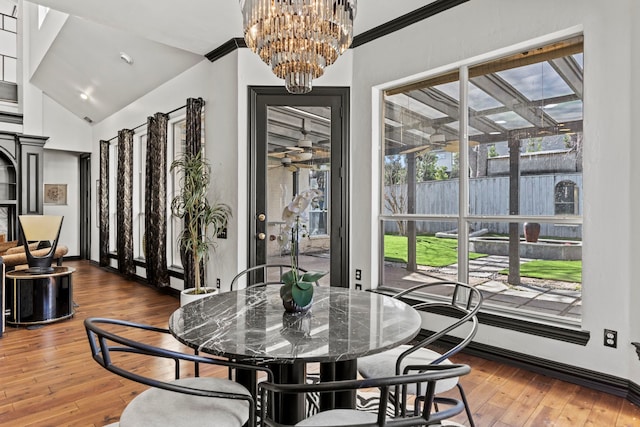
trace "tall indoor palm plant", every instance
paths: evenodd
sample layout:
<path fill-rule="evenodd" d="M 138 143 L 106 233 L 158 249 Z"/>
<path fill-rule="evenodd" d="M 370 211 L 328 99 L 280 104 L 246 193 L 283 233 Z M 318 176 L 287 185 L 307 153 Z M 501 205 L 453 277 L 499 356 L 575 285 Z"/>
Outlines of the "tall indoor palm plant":
<path fill-rule="evenodd" d="M 213 237 L 225 228 L 232 214 L 229 206 L 223 203 L 216 203 L 211 205 L 207 198 L 207 194 L 210 183 L 211 166 L 201 151 L 195 154 L 186 153 L 172 162 L 170 169 L 173 173 L 176 168 L 179 172 L 179 192 L 172 201 L 171 208 L 173 215 L 184 220 L 184 227 L 178 238 L 178 243 L 181 249 L 186 255 L 190 255 L 193 263 L 195 283 L 191 287 L 189 281 L 190 275 L 185 274 L 185 289 L 189 287 L 195 288 L 194 294 L 202 293 L 201 286 L 200 265 L 203 259 L 207 260 L 210 250 L 215 250 L 216 244 Z"/>

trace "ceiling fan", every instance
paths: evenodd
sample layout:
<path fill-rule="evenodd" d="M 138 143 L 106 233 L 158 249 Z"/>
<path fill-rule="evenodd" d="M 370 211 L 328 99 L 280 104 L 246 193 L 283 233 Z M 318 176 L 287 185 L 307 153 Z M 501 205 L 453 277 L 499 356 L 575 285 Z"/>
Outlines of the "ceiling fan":
<path fill-rule="evenodd" d="M 315 145 L 311 139 L 307 136 L 309 132 L 306 130 L 306 119 L 302 119 L 301 137 L 297 142 L 295 146 L 290 146 L 286 149 L 293 151 L 293 156 L 296 161 L 309 161 L 317 157 L 327 158 L 330 156 L 330 152 Z"/>
<path fill-rule="evenodd" d="M 268 169 L 272 169 L 276 168 L 283 167 L 292 172 L 298 172 L 301 168 L 316 169 L 316 165 L 305 163 L 300 163 L 292 157 L 288 156 L 286 152 L 281 152 L 285 155 L 281 157 L 278 155 L 282 153 L 273 153 L 279 156 L 272 156 L 270 153 L 269 156 L 280 160 L 279 164 L 274 164 L 268 165 Z"/>
<path fill-rule="evenodd" d="M 418 153 L 415 155 L 420 155 L 427 151 L 440 149 L 449 152 L 458 152 L 460 149 L 460 144 L 459 140 L 446 141 L 445 135 L 441 133 L 437 128 L 434 133 L 430 135 L 427 143 L 401 151 L 400 154 Z M 478 141 L 469 140 L 468 143 L 469 147 L 474 147 L 479 145 Z"/>
<path fill-rule="evenodd" d="M 416 155 L 419 155 L 429 150 L 437 149 L 441 149 L 446 146 L 445 135 L 440 133 L 439 129 L 436 129 L 435 132 L 430 135 L 427 143 L 413 147 L 400 152 L 399 154 L 407 154 L 416 152 L 420 152 Z"/>

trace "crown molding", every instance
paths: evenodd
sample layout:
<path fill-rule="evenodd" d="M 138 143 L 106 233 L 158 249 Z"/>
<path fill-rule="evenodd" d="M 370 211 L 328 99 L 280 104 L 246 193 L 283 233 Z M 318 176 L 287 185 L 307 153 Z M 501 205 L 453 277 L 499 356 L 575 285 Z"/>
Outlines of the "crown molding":
<path fill-rule="evenodd" d="M 453 8 L 471 0 L 437 0 L 429 4 L 362 33 L 354 37 L 350 48 L 355 48 L 372 41 L 402 29 L 408 26 Z M 244 38 L 232 38 L 217 48 L 204 55 L 209 61 L 214 62 L 232 52 L 240 48 L 247 48 Z"/>

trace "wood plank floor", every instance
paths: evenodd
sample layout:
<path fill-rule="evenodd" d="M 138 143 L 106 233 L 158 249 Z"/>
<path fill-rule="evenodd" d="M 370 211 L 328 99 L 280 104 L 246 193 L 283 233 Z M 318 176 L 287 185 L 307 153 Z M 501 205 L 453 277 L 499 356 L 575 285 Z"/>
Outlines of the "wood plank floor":
<path fill-rule="evenodd" d="M 119 318 L 166 327 L 168 317 L 179 305 L 177 299 L 135 282 L 128 281 L 85 262 L 66 262 L 78 270 L 74 274 L 74 299 L 78 306 L 74 318 L 33 329 L 8 327 L 0 341 L 0 426 L 103 426 L 116 421 L 127 403 L 145 387 L 109 373 L 91 359 L 82 321 L 87 317 L 96 316 Z M 455 361 L 471 364 L 472 372 L 462 380 L 479 427 L 564 426 L 640 426 L 640 409 L 622 398 L 584 388 L 510 366 L 466 355 L 459 355 Z M 184 347 L 172 340 L 162 344 L 177 349 Z M 459 415 L 455 420 L 466 425 L 466 417 Z M 165 367 L 153 367 L 165 371 Z"/>

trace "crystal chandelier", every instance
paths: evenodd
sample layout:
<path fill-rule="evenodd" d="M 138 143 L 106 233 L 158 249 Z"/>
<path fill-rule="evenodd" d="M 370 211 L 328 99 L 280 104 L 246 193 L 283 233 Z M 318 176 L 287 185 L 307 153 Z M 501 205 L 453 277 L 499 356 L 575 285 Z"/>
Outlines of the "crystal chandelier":
<path fill-rule="evenodd" d="M 285 87 L 291 93 L 298 94 L 309 93 L 312 89 L 312 80 L 323 75 L 324 68 L 332 64 L 352 44 L 353 22 L 356 12 L 356 0 L 240 0 L 243 17 L 244 36 L 247 46 L 261 58 L 266 64 L 270 65 L 275 75 L 285 80 Z"/>

